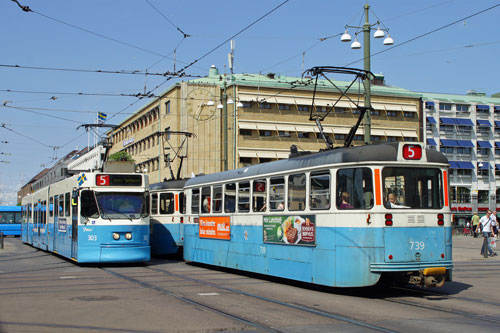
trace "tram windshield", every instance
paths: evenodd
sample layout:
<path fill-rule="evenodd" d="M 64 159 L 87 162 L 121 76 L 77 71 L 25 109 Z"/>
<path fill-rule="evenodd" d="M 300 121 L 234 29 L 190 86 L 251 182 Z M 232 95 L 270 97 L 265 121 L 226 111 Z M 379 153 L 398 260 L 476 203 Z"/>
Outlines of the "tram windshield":
<path fill-rule="evenodd" d="M 443 186 L 441 170 L 436 168 L 419 168 L 397 167 L 385 167 L 382 172 L 384 196 L 384 204 L 386 208 L 437 209 L 443 208 Z"/>
<path fill-rule="evenodd" d="M 95 192 L 86 190 L 88 191 L 82 191 L 82 215 L 95 218 L 100 214 L 102 218 L 109 219 L 135 219 L 146 216 L 148 215 L 147 194 L 143 193 L 108 192 Z"/>

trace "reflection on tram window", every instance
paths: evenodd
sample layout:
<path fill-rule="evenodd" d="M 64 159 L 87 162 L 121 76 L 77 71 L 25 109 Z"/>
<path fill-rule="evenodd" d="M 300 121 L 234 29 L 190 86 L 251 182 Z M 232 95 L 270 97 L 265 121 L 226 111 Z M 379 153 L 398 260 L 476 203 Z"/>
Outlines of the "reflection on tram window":
<path fill-rule="evenodd" d="M 385 167 L 382 172 L 384 197 L 384 203 L 387 208 L 402 208 L 425 209 L 439 209 L 443 207 L 443 194 L 441 170 L 434 168 L 411 168 Z"/>
<path fill-rule="evenodd" d="M 347 168 L 337 170 L 336 207 L 339 209 L 369 209 L 373 207 L 373 185 L 372 170 L 368 168 Z"/>

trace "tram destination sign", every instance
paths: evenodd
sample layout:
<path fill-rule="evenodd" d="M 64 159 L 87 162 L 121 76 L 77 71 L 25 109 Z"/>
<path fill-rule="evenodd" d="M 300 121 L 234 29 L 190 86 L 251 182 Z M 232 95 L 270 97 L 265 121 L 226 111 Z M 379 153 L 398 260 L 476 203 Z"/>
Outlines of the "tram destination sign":
<path fill-rule="evenodd" d="M 113 174 L 100 174 L 96 176 L 96 185 L 99 186 L 142 186 L 142 175 Z"/>
<path fill-rule="evenodd" d="M 314 215 L 295 215 L 291 216 L 287 215 L 281 216 L 263 216 L 263 237 L 264 243 L 273 243 L 298 245 L 315 246 L 316 236 L 316 223 Z"/>

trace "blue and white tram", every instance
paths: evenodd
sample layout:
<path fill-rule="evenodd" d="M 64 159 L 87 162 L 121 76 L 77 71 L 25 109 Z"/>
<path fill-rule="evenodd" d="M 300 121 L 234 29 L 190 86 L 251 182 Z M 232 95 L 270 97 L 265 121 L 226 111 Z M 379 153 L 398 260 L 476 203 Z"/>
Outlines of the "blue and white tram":
<path fill-rule="evenodd" d="M 356 287 L 375 285 L 382 277 L 398 282 L 429 286 L 440 286 L 452 278 L 452 240 L 448 177 L 448 163 L 445 156 L 434 150 L 425 149 L 418 143 L 389 143 L 377 145 L 341 148 L 194 178 L 185 182 L 188 216 L 184 223 L 184 260 L 238 269 L 329 286 Z"/>
<path fill-rule="evenodd" d="M 157 255 L 165 255 L 177 253 L 182 246 L 184 241 L 183 230 L 183 225 L 185 210 L 185 202 L 183 188 L 186 180 L 171 180 L 150 185 L 150 202 L 151 232 L 150 241 L 152 254 Z"/>
<path fill-rule="evenodd" d="M 65 179 L 41 189 L 23 198 L 22 241 L 44 250 L 51 251 L 80 263 L 142 262 L 150 260 L 148 196 L 148 183 L 147 176 L 140 174 L 129 174 L 86 172 Z"/>

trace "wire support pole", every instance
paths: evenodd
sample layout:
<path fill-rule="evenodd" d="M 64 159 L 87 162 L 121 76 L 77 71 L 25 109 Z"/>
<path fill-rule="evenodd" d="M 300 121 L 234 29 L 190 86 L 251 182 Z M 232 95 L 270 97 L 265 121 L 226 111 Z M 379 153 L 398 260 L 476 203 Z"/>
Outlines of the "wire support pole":
<path fill-rule="evenodd" d="M 369 110 L 365 113 L 364 120 L 364 144 L 371 144 L 371 111 L 370 113 L 371 105 L 371 81 L 369 76 L 366 76 L 364 80 L 363 79 L 365 93 L 364 96 L 364 104 L 365 110 Z M 364 70 L 367 72 L 371 72 L 370 51 L 370 36 L 371 26 L 369 22 L 369 10 L 370 6 L 367 2 L 364 7 L 365 11 L 365 22 L 363 26 L 364 40 Z"/>

